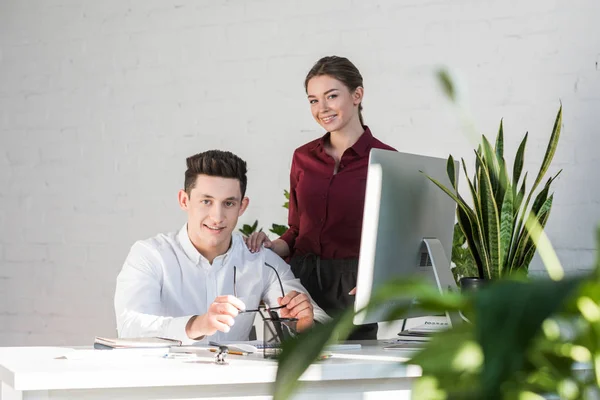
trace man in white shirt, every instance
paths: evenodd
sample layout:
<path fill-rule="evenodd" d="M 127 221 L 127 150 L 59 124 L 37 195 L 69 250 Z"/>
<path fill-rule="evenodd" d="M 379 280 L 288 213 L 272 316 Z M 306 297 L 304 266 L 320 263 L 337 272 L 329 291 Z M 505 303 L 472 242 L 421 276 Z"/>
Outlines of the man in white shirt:
<path fill-rule="evenodd" d="M 137 242 L 133 245 L 117 279 L 115 305 L 118 333 L 120 337 L 158 336 L 182 340 L 187 343 L 198 340 L 248 340 L 256 313 L 243 311 L 257 309 L 261 300 L 272 308 L 280 306 L 279 315 L 283 318 L 298 318 L 297 329 L 301 331 L 311 327 L 315 320 L 325 322 L 329 317 L 314 303 L 286 263 L 272 251 L 265 249 L 253 254 L 249 251 L 241 235 L 234 231 L 238 219 L 248 207 L 249 200 L 245 195 L 247 180 L 245 162 L 230 152 L 214 150 L 188 157 L 184 188 L 178 193 L 179 207 L 187 213 L 188 221 L 178 232 L 163 234 Z"/>

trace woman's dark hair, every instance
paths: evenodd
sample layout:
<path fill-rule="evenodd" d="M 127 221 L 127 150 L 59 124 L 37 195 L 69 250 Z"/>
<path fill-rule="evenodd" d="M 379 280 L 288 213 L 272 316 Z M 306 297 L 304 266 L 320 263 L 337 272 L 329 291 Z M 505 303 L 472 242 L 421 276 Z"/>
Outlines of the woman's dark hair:
<path fill-rule="evenodd" d="M 187 168 L 185 175 L 184 189 L 189 196 L 196 183 L 197 176 L 201 174 L 218 177 L 239 179 L 242 198 L 244 198 L 247 184 L 247 171 L 246 162 L 231 152 L 216 150 L 211 150 L 191 156 L 186 159 Z"/>
<path fill-rule="evenodd" d="M 306 90 L 307 90 L 308 82 L 314 77 L 325 75 L 331 76 L 341 82 L 352 92 L 359 87 L 363 87 L 363 79 L 359 71 L 354 64 L 345 57 L 333 56 L 328 56 L 322 58 L 316 62 L 307 75 L 304 84 Z M 362 114 L 362 104 L 359 104 L 358 110 L 360 123 L 364 126 Z"/>

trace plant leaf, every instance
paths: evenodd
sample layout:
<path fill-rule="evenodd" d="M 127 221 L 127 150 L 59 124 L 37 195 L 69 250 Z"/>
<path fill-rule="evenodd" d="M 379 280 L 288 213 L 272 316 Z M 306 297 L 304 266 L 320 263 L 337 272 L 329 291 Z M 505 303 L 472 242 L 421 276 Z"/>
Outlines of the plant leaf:
<path fill-rule="evenodd" d="M 481 167 L 479 159 L 480 158 L 476 156 L 475 161 L 475 170 L 473 180 L 473 187 L 477 192 L 479 185 L 480 173 Z M 476 152 L 480 157 L 482 154 L 481 143 L 477 148 Z M 465 174 L 466 172 L 466 167 L 465 169 Z"/>
<path fill-rule="evenodd" d="M 247 237 L 249 236 L 257 230 L 258 222 L 258 220 L 255 220 L 254 224 L 250 225 L 249 224 L 245 224 L 241 227 L 243 228 L 238 229 L 241 233 Z M 260 228 L 259 232 L 262 231 L 262 228 Z"/>
<path fill-rule="evenodd" d="M 492 193 L 495 195 L 497 192 L 499 184 L 498 173 L 499 168 L 498 164 L 498 160 L 496 158 L 496 154 L 493 150 L 491 145 L 487 138 L 482 134 L 483 152 L 483 156 L 481 162 L 487 169 L 491 184 L 493 189 Z"/>
<path fill-rule="evenodd" d="M 446 95 L 452 102 L 456 102 L 456 94 L 454 86 L 453 81 L 446 69 L 438 69 L 437 74 L 438 80 L 443 90 Z"/>
<path fill-rule="evenodd" d="M 281 236 L 288 230 L 288 226 L 286 225 L 282 225 L 273 223 L 271 228 L 269 231 L 279 236 Z"/>
<path fill-rule="evenodd" d="M 507 264 L 508 256 L 509 255 L 514 227 L 513 200 L 512 195 L 513 191 L 509 184 L 505 193 L 501 209 L 500 219 L 501 223 L 500 232 L 500 256 L 499 275 L 503 277 L 505 268 Z"/>
<path fill-rule="evenodd" d="M 389 308 L 392 310 L 389 315 L 397 319 L 402 318 L 410 308 L 411 310 L 416 309 L 422 311 L 427 311 L 433 313 L 449 311 L 458 311 L 470 308 L 467 298 L 459 292 L 448 292 L 440 293 L 440 289 L 429 282 L 419 277 L 409 277 L 411 278 L 394 279 L 379 287 L 372 297 L 367 309 L 375 309 L 384 304 L 390 303 L 397 304 Z"/>
<path fill-rule="evenodd" d="M 472 326 L 468 324 L 463 324 L 452 329 L 433 335 L 425 348 L 415 353 L 407 363 L 420 366 L 422 370 L 422 377 L 417 380 L 412 390 L 412 399 L 418 399 L 436 400 L 443 399 L 481 399 L 479 377 L 483 362 L 483 357 L 480 346 L 476 343 Z M 438 387 L 432 388 L 427 382 L 433 382 Z"/>
<path fill-rule="evenodd" d="M 279 359 L 274 391 L 274 399 L 288 399 L 300 384 L 299 379 L 328 343 L 337 340 L 344 340 L 354 328 L 353 321 L 354 313 L 351 307 L 344 312 L 335 316 L 332 321 L 325 324 L 317 324 L 310 330 L 299 335 L 295 338 L 284 341 Z M 410 300 L 392 309 L 393 315 L 405 316 L 406 312 L 410 309 L 414 299 L 419 308 L 429 311 L 473 309 L 469 305 L 465 296 L 458 293 L 440 293 L 439 289 L 426 280 L 416 277 L 388 282 L 377 289 L 371 299 L 365 311 L 375 309 L 388 302 L 401 299 Z"/>
<path fill-rule="evenodd" d="M 482 225 L 478 222 L 478 218 L 475 212 L 471 209 L 460 195 L 454 193 L 449 189 L 435 179 L 426 175 L 428 179 L 432 181 L 435 184 L 441 189 L 457 203 L 458 208 L 461 208 L 467 216 L 469 221 L 469 225 L 475 228 L 475 230 L 478 234 L 483 245 L 484 239 L 480 228 L 478 228 Z M 486 246 L 482 245 L 478 250 L 483 253 L 480 253 L 485 261 L 487 259 Z M 475 257 L 475 254 L 472 255 Z"/>
<path fill-rule="evenodd" d="M 480 190 L 482 214 L 482 224 L 484 236 L 487 240 L 488 248 L 489 261 L 486 278 L 491 279 L 499 277 L 499 266 L 501 262 L 500 251 L 500 230 L 499 211 L 495 200 L 490 175 L 482 160 L 482 179 L 480 183 L 481 186 Z"/>
<path fill-rule="evenodd" d="M 543 178 L 554 156 L 560 135 L 562 120 L 562 105 L 561 105 L 557 114 L 553 130 L 540 170 L 532 187 L 528 195 L 519 220 L 517 231 L 520 232 L 524 222 L 526 222 L 525 216 L 527 212 L 530 201 L 537 187 Z M 514 264 L 514 257 L 513 262 Z"/>
<path fill-rule="evenodd" d="M 533 245 L 533 243 L 537 243 L 537 239 L 533 239 L 530 246 L 525 248 L 523 259 L 520 264 L 524 266 L 529 265 L 537 249 L 537 246 Z M 539 221 L 541 228 L 544 228 L 546 224 L 550 214 L 547 212 L 541 216 L 541 218 Z"/>
<path fill-rule="evenodd" d="M 521 186 L 514 199 L 514 218 L 515 220 L 519 212 L 526 190 L 526 185 L 528 173 L 527 171 L 524 176 L 522 181 Z M 517 184 L 513 182 L 515 186 Z"/>
<path fill-rule="evenodd" d="M 514 163 L 513 170 L 513 187 L 516 189 L 520 178 L 524 163 L 524 153 L 528 136 L 528 132 L 527 131 L 524 137 L 519 146 Z"/>
<path fill-rule="evenodd" d="M 519 230 L 515 232 L 518 234 L 517 239 L 517 245 L 512 260 L 510 270 L 522 268 L 527 268 L 529 264 L 522 264 L 531 245 L 537 246 L 537 239 L 536 237 L 532 243 L 532 238 L 530 233 L 526 227 L 521 230 L 522 225 L 519 223 Z M 531 209 L 527 215 L 527 219 L 539 219 L 540 211 L 543 206 L 547 201 L 547 198 L 551 183 L 558 177 L 562 171 L 561 169 L 555 176 L 549 179 L 541 192 L 536 197 Z"/>
<path fill-rule="evenodd" d="M 471 221 L 467 213 L 457 207 L 457 214 L 458 224 L 462 232 L 465 232 L 465 239 L 467 242 L 468 250 L 472 258 L 477 271 L 477 275 L 468 274 L 464 276 L 475 276 L 483 278 L 484 276 L 484 265 L 482 261 L 481 255 L 482 241 L 476 239 L 481 237 L 478 228 L 477 221 Z"/>
<path fill-rule="evenodd" d="M 289 209 L 289 201 L 290 195 L 289 191 L 284 189 L 284 196 L 286 199 L 287 200 L 283 205 L 284 208 Z"/>
<path fill-rule="evenodd" d="M 521 373 L 524 365 L 526 350 L 539 331 L 542 323 L 547 317 L 556 312 L 581 281 L 577 278 L 555 282 L 547 280 L 532 281 L 527 283 L 514 281 L 499 281 L 475 293 L 476 337 L 481 346 L 484 356 L 484 363 L 481 377 L 482 399 L 501 399 L 502 384 Z"/>
<path fill-rule="evenodd" d="M 519 240 L 522 235 L 523 225 L 522 227 L 523 220 L 518 218 L 521 207 L 522 202 L 524 198 L 526 189 L 526 185 L 528 173 L 526 171 L 522 182 L 521 187 L 516 195 L 516 199 L 514 199 L 514 214 L 513 219 L 516 226 L 513 232 L 513 236 L 511 242 L 511 246 L 509 256 L 506 264 L 509 269 L 509 274 L 512 269 L 512 267 L 515 263 L 515 255 L 517 251 L 519 243 Z"/>
<path fill-rule="evenodd" d="M 536 250 L 540 232 L 545 226 L 549 217 L 553 200 L 553 195 L 544 200 L 544 202 L 532 216 L 538 220 L 539 226 L 539 231 L 530 232 L 522 252 L 521 260 L 517 265 L 525 267 L 528 266 Z"/>
<path fill-rule="evenodd" d="M 453 155 L 449 155 L 447 162 L 447 172 L 448 176 L 453 188 L 458 191 L 457 187 L 456 182 L 456 177 L 454 160 L 452 156 Z"/>
<path fill-rule="evenodd" d="M 539 172 L 532 188 L 532 193 L 542 180 L 549 167 L 552 160 L 556 151 L 557 146 L 561 131 L 562 119 L 562 104 L 558 111 L 555 121 L 552 133 Z"/>
<path fill-rule="evenodd" d="M 498 158 L 499 166 L 499 180 L 498 189 L 495 196 L 496 202 L 498 205 L 502 205 L 504 201 L 504 198 L 508 189 L 512 191 L 512 188 L 509 188 L 510 184 L 509 182 L 509 178 L 506 165 L 504 158 Z"/>
<path fill-rule="evenodd" d="M 445 186 L 435 179 L 427 175 L 425 176 L 455 201 L 459 207 L 461 207 L 464 211 L 468 213 L 473 211 L 460 196 L 458 196 Z"/>
<path fill-rule="evenodd" d="M 460 278 L 463 277 L 479 276 L 477 269 L 477 265 L 473 257 L 470 247 L 463 247 L 467 241 L 460 224 L 457 222 L 454 226 L 453 240 L 451 261 L 455 264 L 456 267 L 452 269 L 455 280 L 458 284 Z M 461 219 L 459 213 L 461 208 L 457 208 L 457 218 Z M 465 215 L 464 219 L 468 219 Z M 470 225 L 469 227 L 469 235 L 470 233 Z"/>
<path fill-rule="evenodd" d="M 497 159 L 499 160 L 503 158 L 504 145 L 503 140 L 503 120 L 501 120 L 499 130 L 496 139 L 495 150 Z"/>
<path fill-rule="evenodd" d="M 472 216 L 467 215 L 468 222 L 458 214 L 457 208 L 458 222 L 462 229 L 466 234 L 469 248 L 476 263 L 478 270 L 478 277 L 485 278 L 485 272 L 488 268 L 489 261 L 485 235 L 484 237 L 480 203 L 480 197 L 474 185 L 468 178 L 465 161 L 461 157 L 461 162 L 473 200 L 474 207 L 474 211 Z M 479 160 L 479 153 L 476 153 L 476 159 Z"/>
<path fill-rule="evenodd" d="M 352 328 L 353 314 L 353 310 L 350 308 L 345 312 L 333 318 L 333 320 L 325 324 L 316 324 L 313 328 L 306 332 L 299 334 L 296 338 L 284 341 L 282 345 L 282 351 L 278 359 L 278 365 L 273 397 L 275 399 L 288 399 L 300 384 L 299 379 L 306 370 L 317 358 L 326 344 L 336 337 L 336 331 L 339 335 L 339 339 L 342 340 L 346 338 Z"/>

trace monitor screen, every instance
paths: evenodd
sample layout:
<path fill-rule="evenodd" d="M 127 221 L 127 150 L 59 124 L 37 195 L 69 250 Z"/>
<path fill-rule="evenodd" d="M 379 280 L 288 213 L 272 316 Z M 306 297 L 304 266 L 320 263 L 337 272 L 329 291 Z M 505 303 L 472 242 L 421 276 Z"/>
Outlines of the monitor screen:
<path fill-rule="evenodd" d="M 431 176 L 451 189 L 446 170 L 447 160 L 438 158 L 378 149 L 373 149 L 370 153 L 361 239 L 355 307 L 355 311 L 363 310 L 378 287 L 390 280 L 417 274 L 423 275 L 442 290 L 455 289 L 456 285 L 451 273 L 449 262 L 451 255 L 456 203 L 425 176 Z M 384 321 L 390 309 L 399 303 L 395 302 L 368 313 L 358 313 L 353 321 L 357 325 Z M 426 245 L 423 239 L 432 239 L 437 245 L 437 257 L 434 268 Z M 412 317 L 425 315 L 415 308 L 407 316 Z M 404 302 L 410 304 L 412 300 L 408 299 Z M 458 172 L 458 162 L 454 169 Z"/>

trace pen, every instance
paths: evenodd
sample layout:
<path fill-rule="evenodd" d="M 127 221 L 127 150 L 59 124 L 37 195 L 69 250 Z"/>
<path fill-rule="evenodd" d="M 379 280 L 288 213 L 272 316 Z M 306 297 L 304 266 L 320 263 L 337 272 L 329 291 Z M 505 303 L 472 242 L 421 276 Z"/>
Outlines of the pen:
<path fill-rule="evenodd" d="M 228 354 L 237 355 L 246 355 L 250 354 L 248 352 L 236 351 L 230 351 L 232 350 L 228 351 Z M 217 350 L 218 349 L 210 348 L 212 349 L 208 349 L 212 352 L 216 352 Z"/>
<path fill-rule="evenodd" d="M 164 355 L 163 354 L 162 358 L 169 359 L 182 359 L 195 358 L 196 356 L 196 354 L 190 353 L 168 353 Z"/>

